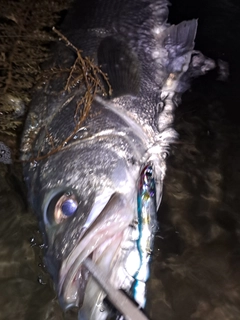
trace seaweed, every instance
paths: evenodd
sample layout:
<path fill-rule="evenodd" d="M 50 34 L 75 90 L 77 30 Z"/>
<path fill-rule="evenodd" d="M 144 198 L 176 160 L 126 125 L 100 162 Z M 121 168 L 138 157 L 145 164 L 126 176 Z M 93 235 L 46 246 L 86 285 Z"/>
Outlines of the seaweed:
<path fill-rule="evenodd" d="M 0 5 L 1 9 L 0 14 L 0 134 L 15 137 L 15 139 L 18 132 L 18 128 L 22 126 L 24 120 L 23 113 L 25 113 L 31 97 L 31 88 L 34 86 L 41 71 L 40 64 L 50 58 L 50 52 L 49 47 L 52 42 L 57 40 L 51 29 L 60 19 L 61 13 L 68 8 L 71 2 L 70 0 L 62 0 L 52 1 L 44 0 L 40 1 L 24 0 L 17 1 L 11 0 L 8 1 L 0 0 Z"/>
<path fill-rule="evenodd" d="M 66 44 L 74 50 L 77 56 L 73 64 L 70 69 L 65 70 L 59 69 L 52 69 L 50 75 L 58 74 L 62 72 L 68 72 L 68 76 L 66 86 L 65 84 L 64 90 L 69 92 L 79 84 L 85 86 L 85 91 L 81 99 L 77 103 L 75 111 L 74 119 L 75 123 L 75 127 L 72 133 L 63 141 L 56 146 L 54 146 L 54 141 L 52 141 L 52 149 L 48 152 L 46 154 L 40 155 L 40 150 L 37 157 L 34 157 L 29 160 L 31 162 L 42 160 L 51 155 L 64 149 L 67 144 L 77 133 L 89 114 L 91 106 L 96 94 L 100 93 L 104 96 L 108 95 L 112 95 L 112 89 L 107 76 L 89 57 L 83 57 L 80 50 L 76 47 L 61 33 L 54 27 L 53 30 Z M 106 92 L 105 88 L 101 79 L 102 79 L 107 83 L 108 92 Z M 48 132 L 46 127 L 46 134 L 51 141 L 51 137 Z"/>

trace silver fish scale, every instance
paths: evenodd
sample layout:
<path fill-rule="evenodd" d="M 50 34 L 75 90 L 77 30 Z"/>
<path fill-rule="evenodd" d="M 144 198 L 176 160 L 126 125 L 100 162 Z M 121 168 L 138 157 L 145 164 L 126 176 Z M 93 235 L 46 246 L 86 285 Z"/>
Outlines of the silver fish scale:
<path fill-rule="evenodd" d="M 81 170 L 82 172 L 80 177 L 75 175 L 68 175 L 65 173 L 79 170 L 79 160 L 73 157 L 71 147 L 70 149 L 71 143 L 66 149 L 44 161 L 41 161 L 40 171 L 40 176 L 42 181 L 48 180 L 51 175 L 51 183 L 50 187 L 59 186 L 59 182 L 62 181 L 64 185 L 71 185 L 75 189 L 80 189 L 79 191 L 83 190 L 87 199 L 88 192 L 92 192 L 92 189 L 99 190 L 106 188 L 117 189 L 120 182 L 118 179 L 115 183 L 112 179 L 114 172 L 119 165 L 119 161 L 122 161 L 124 155 L 125 160 L 129 159 L 124 165 L 123 170 L 127 163 L 129 167 L 132 167 L 132 159 L 134 155 L 133 151 L 126 142 L 126 139 L 118 136 L 114 137 L 114 136 L 109 135 L 92 141 L 87 141 L 79 144 L 79 141 L 74 142 L 75 147 L 74 152 L 81 154 Z M 64 172 L 59 172 L 58 168 L 64 167 Z M 36 170 L 34 167 L 32 170 Z"/>

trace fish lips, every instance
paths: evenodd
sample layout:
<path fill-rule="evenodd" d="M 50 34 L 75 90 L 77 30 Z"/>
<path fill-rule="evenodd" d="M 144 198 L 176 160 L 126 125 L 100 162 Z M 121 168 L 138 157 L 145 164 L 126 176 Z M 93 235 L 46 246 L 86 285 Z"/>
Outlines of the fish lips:
<path fill-rule="evenodd" d="M 105 296 L 104 292 L 101 289 L 92 279 L 89 284 L 89 273 L 83 263 L 86 258 L 91 258 L 111 279 L 111 275 L 114 279 L 113 284 L 116 288 L 120 288 L 121 284 L 116 282 L 118 269 L 114 267 L 116 261 L 121 250 L 121 244 L 126 237 L 126 233 L 134 218 L 134 207 L 127 196 L 116 192 L 111 195 L 104 207 L 96 216 L 94 220 L 89 222 L 87 218 L 80 226 L 81 230 L 78 233 L 78 238 L 75 242 L 74 246 L 69 247 L 66 253 L 63 254 L 62 259 L 57 259 L 58 276 L 55 277 L 60 304 L 64 310 L 74 307 L 80 307 L 88 304 L 87 309 L 89 309 L 89 298 L 86 298 L 93 292 L 98 301 L 92 301 L 91 309 L 96 308 L 96 304 L 101 304 Z M 50 247 L 46 255 L 46 259 L 51 261 L 52 251 Z M 48 268 L 51 268 L 48 262 Z M 65 242 L 68 241 L 66 236 Z M 54 242 L 56 243 L 57 237 Z"/>

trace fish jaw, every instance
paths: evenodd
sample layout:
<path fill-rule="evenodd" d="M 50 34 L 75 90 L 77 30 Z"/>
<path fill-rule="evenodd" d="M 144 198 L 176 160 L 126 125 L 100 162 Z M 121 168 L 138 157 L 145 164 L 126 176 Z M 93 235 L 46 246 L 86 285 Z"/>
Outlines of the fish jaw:
<path fill-rule="evenodd" d="M 81 307 L 79 313 L 79 319 L 106 319 L 109 311 L 107 306 L 104 302 L 106 295 L 104 291 L 94 279 L 89 276 L 88 272 L 85 268 L 84 262 L 89 256 L 102 272 L 108 276 L 110 284 L 116 289 L 121 289 L 133 296 L 137 303 L 144 307 L 146 296 L 146 284 L 149 274 L 149 263 L 151 250 L 153 249 L 153 239 L 157 224 L 156 218 L 155 189 L 153 177 L 150 184 L 142 179 L 150 179 L 145 172 L 150 170 L 153 173 L 152 165 L 149 165 L 140 171 L 140 178 L 138 183 L 138 187 L 132 188 L 132 193 L 123 194 L 117 192 L 111 195 L 109 200 L 107 194 L 101 202 L 98 197 L 89 215 L 82 228 L 81 234 L 76 244 L 69 254 L 62 262 L 59 273 L 58 284 L 58 289 L 59 299 L 64 310 L 66 310 L 72 306 Z M 142 197 L 142 203 L 138 204 L 136 200 L 138 195 Z M 151 216 L 145 216 L 149 206 L 153 208 L 149 212 Z M 143 214 L 139 214 L 138 210 L 143 211 Z M 140 228 L 139 224 L 144 225 L 144 228 Z M 105 200 L 107 205 L 102 207 Z M 146 208 L 140 209 L 143 205 Z M 151 195 L 152 200 L 148 199 Z"/>
<path fill-rule="evenodd" d="M 137 200 L 138 194 L 138 182 L 142 169 L 140 161 L 130 165 L 126 160 L 120 159 L 109 165 L 108 174 L 109 182 L 104 174 L 103 178 L 97 175 L 96 180 L 100 185 L 97 189 L 94 178 L 91 182 L 96 187 L 91 187 L 91 193 L 86 193 L 85 180 L 85 171 L 74 176 L 70 173 L 75 171 L 75 165 L 71 162 L 71 167 L 62 163 L 63 156 L 59 153 L 46 159 L 45 166 L 43 162 L 37 176 L 46 179 L 47 168 L 59 167 L 57 159 L 61 159 L 61 163 L 65 168 L 63 175 L 71 177 L 70 181 L 62 179 L 59 170 L 55 180 L 51 170 L 51 185 L 47 184 L 40 193 L 39 201 L 42 205 L 40 212 L 43 220 L 42 225 L 48 241 L 47 251 L 45 257 L 46 265 L 54 280 L 56 290 L 58 294 L 60 304 L 64 310 L 74 307 L 80 308 L 81 320 L 84 314 L 86 319 L 105 319 L 109 311 L 103 301 L 106 295 L 97 283 L 92 279 L 83 263 L 86 258 L 90 258 L 108 277 L 112 286 L 116 289 L 122 289 L 130 294 L 135 275 L 140 268 L 141 260 L 138 244 L 139 237 Z M 54 209 L 51 205 L 51 201 L 57 196 L 62 194 L 62 190 L 69 190 L 75 186 L 74 192 L 80 194 L 83 189 L 82 196 L 87 195 L 81 201 L 75 216 L 65 220 L 57 226 L 52 225 L 49 217 Z M 79 161 L 78 156 L 83 159 L 87 151 L 86 147 L 83 152 L 74 151 L 77 164 Z M 58 186 L 58 182 L 63 180 L 67 185 Z M 69 149 L 61 152 L 70 153 Z M 109 152 L 106 158 L 111 159 Z M 162 184 L 162 180 L 158 179 L 158 183 Z M 49 188 L 56 191 L 49 191 Z M 105 179 L 104 183 L 99 183 Z M 105 150 L 105 154 L 109 151 Z"/>
<path fill-rule="evenodd" d="M 128 281 L 128 290 L 131 286 L 131 281 L 125 279 L 132 277 L 126 273 L 126 278 L 124 279 L 113 274 L 120 271 L 113 267 L 119 257 L 124 258 L 121 249 L 130 251 L 135 244 L 129 245 L 131 241 L 131 225 L 134 218 L 135 209 L 125 196 L 115 192 L 111 197 L 106 205 L 92 224 L 82 232 L 82 234 L 75 247 L 63 261 L 59 273 L 58 291 L 64 310 L 73 305 L 79 304 L 79 283 L 77 279 L 84 268 L 82 264 L 87 257 L 91 257 L 94 263 L 100 266 L 105 272 L 113 277 L 119 279 L 118 283 L 114 282 L 113 285 L 117 288 L 126 288 L 126 282 Z M 122 268 L 125 268 L 123 260 Z M 100 294 L 104 299 L 104 293 Z M 100 308 L 100 301 L 98 301 L 98 305 Z M 87 285 L 87 289 L 92 287 Z M 138 265 L 136 265 L 136 270 L 138 269 Z M 84 295 L 88 295 L 86 291 Z"/>
<path fill-rule="evenodd" d="M 46 236 L 46 246 L 45 263 L 53 278 L 60 304 L 64 310 L 74 307 L 81 308 L 81 312 L 87 313 L 86 319 L 101 319 L 103 313 L 105 293 L 91 277 L 83 263 L 86 258 L 91 258 L 96 265 L 107 274 L 113 287 L 130 292 L 134 277 L 139 268 L 140 260 L 137 244 L 139 233 L 137 223 L 137 183 L 141 167 L 139 153 L 131 152 L 139 160 L 134 163 L 127 161 L 128 153 L 124 158 L 117 148 L 114 152 L 102 145 L 103 150 L 98 149 L 102 144 L 96 140 L 97 154 L 105 154 L 105 163 L 107 170 L 103 170 L 103 162 L 99 162 L 99 157 L 90 157 L 95 151 L 95 141 L 93 140 L 91 150 L 80 143 L 74 143 L 60 153 L 55 154 L 41 162 L 41 166 L 36 166 L 33 172 L 39 180 L 32 185 L 35 189 L 34 194 L 39 190 L 38 197 L 33 197 L 32 202 L 38 210 L 43 232 Z M 59 205 L 59 197 L 61 198 L 64 190 L 72 190 L 78 200 L 78 208 L 74 216 L 66 219 L 56 225 L 52 218 Z M 97 175 L 88 175 L 84 167 L 96 168 Z M 66 170 L 57 170 L 55 175 L 52 170 L 61 166 Z M 105 173 L 101 176 L 98 170 L 99 166 Z M 80 159 L 86 164 L 79 167 Z M 51 178 L 51 184 L 47 183 L 49 174 Z M 73 159 L 70 165 L 68 160 L 69 156 Z M 90 302 L 88 296 L 95 296 L 95 301 L 92 297 Z M 108 140 L 117 138 L 108 136 Z M 104 309 L 106 315 L 109 311 Z M 145 145 L 141 149 L 146 150 Z M 38 198 L 38 203 L 34 202 Z"/>

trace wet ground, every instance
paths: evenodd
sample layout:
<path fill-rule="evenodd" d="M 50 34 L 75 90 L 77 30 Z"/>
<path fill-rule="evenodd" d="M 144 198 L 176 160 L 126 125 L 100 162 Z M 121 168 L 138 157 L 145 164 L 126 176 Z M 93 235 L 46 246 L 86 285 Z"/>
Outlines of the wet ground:
<path fill-rule="evenodd" d="M 199 30 L 195 47 L 211 57 L 223 59 L 229 62 L 230 74 L 227 82 L 216 81 L 216 74 L 212 73 L 194 83 L 191 90 L 183 98 L 183 102 L 176 115 L 176 128 L 180 135 L 179 143 L 172 148 L 172 154 L 168 161 L 168 169 L 163 200 L 159 214 L 159 219 L 161 228 L 156 243 L 156 256 L 154 260 L 152 277 L 150 282 L 151 294 L 149 301 L 150 319 L 238 319 L 240 315 L 240 278 L 239 265 L 240 261 L 239 224 L 240 220 L 238 191 L 240 186 L 240 123 L 238 114 L 239 102 L 239 61 L 240 43 L 237 36 L 240 26 L 237 20 L 240 8 L 236 1 L 203 1 L 199 2 L 183 1 L 176 1 L 170 19 L 175 22 L 194 16 L 199 18 Z"/>
<path fill-rule="evenodd" d="M 153 258 L 151 278 L 149 282 L 149 297 L 147 309 L 151 320 L 216 320 L 240 319 L 240 202 L 238 192 L 240 188 L 240 119 L 238 115 L 239 102 L 240 42 L 239 38 L 240 30 L 240 3 L 236 0 L 211 0 L 205 1 L 175 0 L 170 11 L 170 19 L 174 24 L 186 19 L 199 18 L 199 26 L 196 44 L 196 48 L 212 58 L 228 61 L 230 72 L 229 79 L 225 82 L 217 81 L 218 75 L 216 71 L 201 79 L 195 81 L 190 92 L 184 95 L 182 104 L 177 110 L 175 126 L 179 134 L 179 140 L 172 148 L 172 152 L 168 160 L 168 170 L 165 182 L 163 201 L 159 211 L 160 230 L 157 235 Z M 64 318 L 56 300 L 51 281 L 42 266 L 41 249 L 41 237 L 39 233 L 36 220 L 27 205 L 25 188 L 21 176 L 21 164 L 7 165 L 0 163 L 0 319 L 12 320 L 59 320 Z M 8 137 L 5 142 L 13 149 L 16 144 Z"/>

